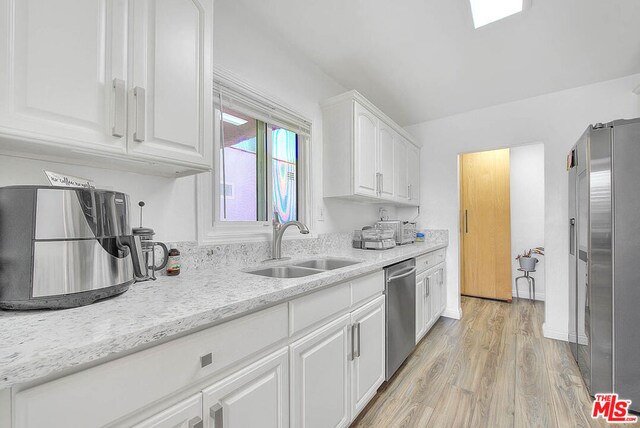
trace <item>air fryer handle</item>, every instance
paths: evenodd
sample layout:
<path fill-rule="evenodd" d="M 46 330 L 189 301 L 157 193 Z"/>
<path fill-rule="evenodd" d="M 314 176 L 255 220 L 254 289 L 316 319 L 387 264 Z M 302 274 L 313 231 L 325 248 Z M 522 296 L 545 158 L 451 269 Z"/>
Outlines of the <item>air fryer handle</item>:
<path fill-rule="evenodd" d="M 147 274 L 147 270 L 144 264 L 145 264 L 144 257 L 142 253 L 142 248 L 141 241 L 139 236 L 130 235 L 120 237 L 121 244 L 128 247 L 131 255 L 134 272 L 134 276 L 138 279 L 144 278 Z"/>
<path fill-rule="evenodd" d="M 169 252 L 167 247 L 164 243 L 160 242 L 154 242 L 154 246 L 156 245 L 161 247 L 163 252 L 163 256 L 162 261 L 159 265 L 155 265 L 152 267 L 154 271 L 158 271 L 164 269 L 166 266 L 168 262 Z"/>

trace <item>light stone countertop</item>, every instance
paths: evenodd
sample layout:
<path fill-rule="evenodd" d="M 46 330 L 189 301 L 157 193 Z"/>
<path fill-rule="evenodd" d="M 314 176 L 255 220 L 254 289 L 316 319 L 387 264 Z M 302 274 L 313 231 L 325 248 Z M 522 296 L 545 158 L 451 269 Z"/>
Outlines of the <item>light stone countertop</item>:
<path fill-rule="evenodd" d="M 342 257 L 363 261 L 358 264 L 301 278 L 279 279 L 253 275 L 238 269 L 224 269 L 188 271 L 176 277 L 161 276 L 158 280 L 134 284 L 122 295 L 79 308 L 53 311 L 34 311 L 22 312 L 0 311 L 0 390 L 22 383 L 83 366 L 96 361 L 112 359 L 123 353 L 151 345 L 159 341 L 223 322 L 241 315 L 287 301 L 300 295 L 362 275 L 380 270 L 384 267 L 446 246 L 446 244 L 425 242 L 407 245 L 381 251 L 349 249 L 330 254 L 301 257 L 296 260 L 326 257 Z M 263 263 L 252 268 L 266 267 Z"/>

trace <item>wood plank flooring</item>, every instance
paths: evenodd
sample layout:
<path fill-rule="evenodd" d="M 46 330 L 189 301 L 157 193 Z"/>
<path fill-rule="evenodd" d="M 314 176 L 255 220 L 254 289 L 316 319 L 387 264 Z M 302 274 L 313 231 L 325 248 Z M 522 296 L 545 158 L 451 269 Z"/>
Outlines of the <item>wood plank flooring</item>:
<path fill-rule="evenodd" d="M 390 382 L 384 386 L 351 427 L 599 427 L 607 424 L 590 419 L 591 403 L 567 343 L 544 338 L 541 329 L 544 318 L 544 303 L 514 300 L 512 304 L 466 297 L 462 297 L 463 319 L 459 321 L 443 318 L 438 321 Z"/>

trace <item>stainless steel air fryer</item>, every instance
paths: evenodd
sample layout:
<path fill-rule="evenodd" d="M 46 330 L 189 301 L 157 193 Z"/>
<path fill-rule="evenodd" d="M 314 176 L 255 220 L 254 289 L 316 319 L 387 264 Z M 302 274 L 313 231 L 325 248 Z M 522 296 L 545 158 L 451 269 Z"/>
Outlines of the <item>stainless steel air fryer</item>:
<path fill-rule="evenodd" d="M 0 309 L 54 309 L 74 307 L 84 305 L 125 292 L 135 280 L 134 274 L 141 274 L 141 249 L 137 247 L 129 222 L 129 201 L 127 195 L 119 192 L 79 188 L 61 188 L 41 186 L 14 186 L 0 188 Z"/>

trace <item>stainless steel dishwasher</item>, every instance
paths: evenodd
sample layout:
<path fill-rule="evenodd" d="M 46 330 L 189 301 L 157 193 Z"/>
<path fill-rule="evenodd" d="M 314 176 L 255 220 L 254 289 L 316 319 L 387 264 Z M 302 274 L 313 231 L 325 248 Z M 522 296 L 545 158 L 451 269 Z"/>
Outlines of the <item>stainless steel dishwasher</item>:
<path fill-rule="evenodd" d="M 409 355 L 415 349 L 415 306 L 416 268 L 415 259 L 411 259 L 385 268 L 386 318 L 386 380 L 389 380 Z"/>

